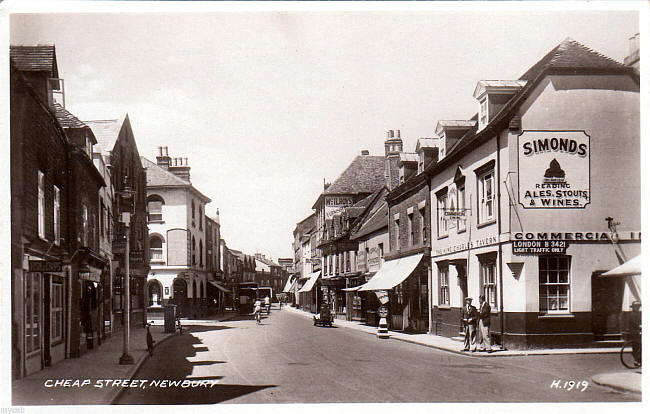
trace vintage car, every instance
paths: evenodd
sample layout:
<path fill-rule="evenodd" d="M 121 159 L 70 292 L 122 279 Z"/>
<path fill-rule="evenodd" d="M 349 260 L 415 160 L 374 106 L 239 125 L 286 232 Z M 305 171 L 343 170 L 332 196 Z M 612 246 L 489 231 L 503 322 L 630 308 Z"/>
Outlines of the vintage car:
<path fill-rule="evenodd" d="M 313 317 L 314 322 L 314 326 L 333 326 L 333 316 L 328 306 L 325 305 L 321 307 L 321 312 Z"/>

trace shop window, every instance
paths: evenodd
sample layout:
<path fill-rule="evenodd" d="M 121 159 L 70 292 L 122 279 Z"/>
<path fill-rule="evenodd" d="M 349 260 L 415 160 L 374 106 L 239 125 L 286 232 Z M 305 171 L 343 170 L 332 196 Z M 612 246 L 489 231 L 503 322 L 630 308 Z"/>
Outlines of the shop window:
<path fill-rule="evenodd" d="M 480 224 L 494 220 L 494 171 L 492 170 L 486 172 L 479 176 L 478 181 L 479 216 L 478 219 Z"/>
<path fill-rule="evenodd" d="M 444 237 L 448 235 L 448 231 L 447 222 L 445 215 L 447 204 L 447 193 L 445 192 L 437 195 L 437 202 L 438 206 L 437 210 L 438 222 L 438 237 Z"/>
<path fill-rule="evenodd" d="M 493 309 L 497 309 L 497 298 L 496 275 L 496 263 L 495 259 L 491 258 L 480 262 L 480 280 L 481 288 L 480 290 L 485 297 L 487 301 Z"/>
<path fill-rule="evenodd" d="M 570 311 L 569 306 L 570 282 L 570 256 L 562 255 L 556 256 L 539 256 L 539 304 L 541 313 L 566 313 Z"/>
<path fill-rule="evenodd" d="M 38 171 L 38 235 L 41 239 L 45 239 L 45 179 L 43 171 Z"/>
<path fill-rule="evenodd" d="M 151 195 L 147 200 L 147 207 L 149 215 L 149 222 L 158 222 L 163 220 L 163 213 L 162 208 L 163 210 L 164 200 L 160 196 L 156 195 Z"/>
<path fill-rule="evenodd" d="M 40 333 L 41 311 L 40 306 L 42 294 L 41 281 L 41 273 L 26 273 L 25 282 L 25 353 L 29 354 L 40 350 Z"/>
<path fill-rule="evenodd" d="M 53 187 L 54 191 L 53 216 L 54 232 L 54 242 L 56 245 L 60 245 L 61 233 L 60 210 L 60 192 L 59 187 L 55 186 Z"/>
<path fill-rule="evenodd" d="M 449 278 L 449 270 L 448 265 L 439 265 L 438 269 L 439 301 L 438 300 L 439 305 L 443 305 L 450 306 Z"/>
<path fill-rule="evenodd" d="M 63 336 L 63 283 L 52 281 L 51 286 L 51 305 L 50 309 L 51 339 L 53 343 L 61 340 Z"/>

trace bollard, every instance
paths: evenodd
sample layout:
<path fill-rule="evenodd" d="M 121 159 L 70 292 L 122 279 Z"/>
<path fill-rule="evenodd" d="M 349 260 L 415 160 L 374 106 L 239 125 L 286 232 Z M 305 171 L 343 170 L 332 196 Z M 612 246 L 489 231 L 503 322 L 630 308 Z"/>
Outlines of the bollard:
<path fill-rule="evenodd" d="M 381 339 L 389 339 L 389 334 L 388 330 L 387 321 L 385 317 L 381 317 L 379 321 L 379 323 L 377 331 L 377 337 Z"/>

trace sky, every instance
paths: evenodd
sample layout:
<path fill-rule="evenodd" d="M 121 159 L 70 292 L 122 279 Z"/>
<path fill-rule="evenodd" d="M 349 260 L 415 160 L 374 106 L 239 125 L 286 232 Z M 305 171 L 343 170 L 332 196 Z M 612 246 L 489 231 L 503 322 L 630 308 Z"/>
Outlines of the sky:
<path fill-rule="evenodd" d="M 156 147 L 167 146 L 171 157 L 188 157 L 192 184 L 212 200 L 205 212 L 212 217 L 219 208 L 223 235 L 228 247 L 274 258 L 291 257 L 294 225 L 308 216 L 326 181 L 332 183 L 361 150 L 369 150 L 371 155 L 382 155 L 387 129 L 400 129 L 405 151 L 414 151 L 418 137 L 433 136 L 438 119 L 469 119 L 478 109 L 472 94 L 480 79 L 516 79 L 567 36 L 620 62 L 628 53 L 628 39 L 640 30 L 638 12 L 621 10 L 515 10 L 493 9 L 365 10 L 225 11 L 197 13 L 190 3 L 182 13 L 69 13 L 13 14 L 10 19 L 10 44 L 55 44 L 60 78 L 65 78 L 66 108 L 82 120 L 111 119 L 128 112 L 140 154 L 155 162 Z"/>

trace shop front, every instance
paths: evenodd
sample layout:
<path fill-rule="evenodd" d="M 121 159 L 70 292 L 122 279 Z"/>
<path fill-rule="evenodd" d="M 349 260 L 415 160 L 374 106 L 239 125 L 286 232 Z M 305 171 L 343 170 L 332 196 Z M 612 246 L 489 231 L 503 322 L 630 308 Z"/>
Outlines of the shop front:
<path fill-rule="evenodd" d="M 388 304 L 389 314 L 388 319 L 389 329 L 417 332 L 426 332 L 428 328 L 428 315 L 427 310 L 428 302 L 427 265 L 423 262 L 424 253 L 419 253 L 386 261 L 378 272 L 366 283 L 359 288 L 357 292 L 387 292 L 388 298 Z"/>
<path fill-rule="evenodd" d="M 319 311 L 322 299 L 322 293 L 318 291 L 321 289 L 321 284 L 319 280 L 321 275 L 321 271 L 317 271 L 308 275 L 309 276 L 302 286 L 297 292 L 300 297 L 300 305 L 301 309 L 306 310 L 312 313 L 318 313 Z"/>

